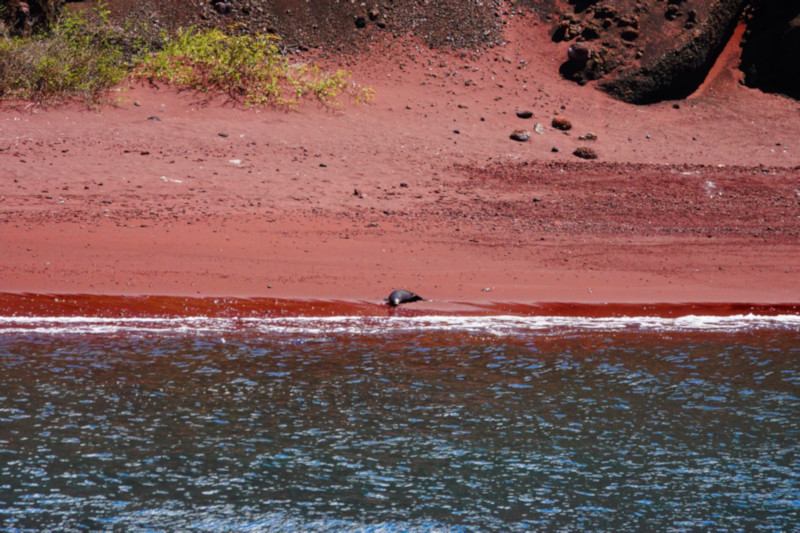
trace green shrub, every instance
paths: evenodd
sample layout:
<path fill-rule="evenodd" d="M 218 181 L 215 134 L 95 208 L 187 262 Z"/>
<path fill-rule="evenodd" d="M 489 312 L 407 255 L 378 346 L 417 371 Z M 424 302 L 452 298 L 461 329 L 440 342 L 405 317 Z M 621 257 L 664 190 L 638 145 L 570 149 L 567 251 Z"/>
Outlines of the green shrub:
<path fill-rule="evenodd" d="M 145 26 L 120 28 L 110 25 L 104 3 L 100 2 L 93 10 L 79 14 L 64 14 L 45 32 L 26 38 L 0 33 L 0 99 L 28 99 L 42 104 L 80 96 L 92 104 L 101 101 L 109 90 L 127 78 L 142 79 L 170 84 L 180 88 L 227 95 L 232 99 L 250 104 L 286 106 L 296 104 L 306 97 L 314 98 L 326 104 L 334 104 L 342 94 L 349 94 L 358 101 L 372 99 L 373 91 L 358 86 L 351 81 L 349 73 L 341 69 L 328 74 L 317 67 L 290 63 L 278 48 L 279 37 L 267 34 L 233 36 L 216 29 L 196 29 L 180 30 L 171 35 L 164 33 L 155 34 Z"/>
<path fill-rule="evenodd" d="M 332 73 L 324 73 L 317 67 L 312 67 L 302 64 L 290 64 L 278 47 L 279 37 L 268 34 L 231 36 L 217 29 L 192 29 L 180 30 L 168 40 L 163 49 L 145 59 L 136 71 L 136 76 L 150 80 L 164 82 L 178 87 L 207 92 L 223 92 L 233 99 L 256 105 L 266 104 L 285 105 L 296 104 L 305 97 L 310 96 L 330 105 L 343 93 L 349 92 L 358 99 L 369 99 L 372 95 L 371 91 L 358 87 L 351 82 L 349 73 L 340 69 Z"/>
<path fill-rule="evenodd" d="M 30 37 L 0 37 L 0 98 L 13 98 L 30 100 L 43 103 L 79 96 L 96 103 L 106 91 L 124 79 L 128 71 L 121 49 L 114 41 L 114 34 L 107 23 L 100 24 L 83 16 L 72 14 L 61 18 L 48 32 Z M 103 13 L 95 13 L 99 18 Z"/>

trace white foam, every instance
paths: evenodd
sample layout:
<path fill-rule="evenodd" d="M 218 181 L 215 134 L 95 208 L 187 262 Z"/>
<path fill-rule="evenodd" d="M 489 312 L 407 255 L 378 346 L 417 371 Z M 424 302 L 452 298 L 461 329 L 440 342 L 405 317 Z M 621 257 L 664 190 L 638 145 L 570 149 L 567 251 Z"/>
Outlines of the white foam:
<path fill-rule="evenodd" d="M 471 316 L 363 317 L 341 316 L 332 317 L 220 318 L 198 316 L 177 318 L 31 317 L 0 316 L 0 335 L 26 333 L 59 335 L 74 334 L 174 334 L 185 335 L 220 334 L 239 331 L 254 331 L 266 336 L 302 335 L 306 336 L 359 335 L 365 336 L 446 331 L 499 336 L 511 336 L 530 333 L 598 331 L 722 331 L 781 330 L 800 331 L 800 315 L 763 315 L 747 314 L 724 316 L 690 315 L 673 318 L 646 316 L 601 317 L 531 316 Z"/>

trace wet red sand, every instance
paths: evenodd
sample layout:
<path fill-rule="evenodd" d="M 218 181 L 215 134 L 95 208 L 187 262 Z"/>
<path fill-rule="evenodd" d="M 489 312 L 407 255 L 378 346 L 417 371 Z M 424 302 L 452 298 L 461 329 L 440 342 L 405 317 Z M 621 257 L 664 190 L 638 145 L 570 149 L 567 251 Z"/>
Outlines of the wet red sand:
<path fill-rule="evenodd" d="M 633 304 L 704 302 L 713 303 L 800 304 L 800 102 L 741 87 L 729 50 L 699 93 L 685 100 L 640 107 L 616 102 L 600 92 L 562 80 L 556 72 L 567 45 L 551 43 L 544 29 L 528 19 L 509 24 L 506 45 L 478 54 L 432 52 L 410 40 L 374 48 L 358 58 L 326 58 L 332 66 L 342 65 L 377 92 L 374 102 L 331 109 L 307 103 L 292 111 L 243 108 L 218 99 L 144 86 L 125 87 L 113 95 L 116 105 L 90 111 L 76 104 L 46 109 L 17 105 L 0 110 L 0 289 L 6 306 L 14 294 L 230 297 L 247 301 L 349 301 L 378 306 L 393 288 L 404 287 L 432 300 L 406 307 L 421 312 L 455 310 L 498 302 L 536 303 Z M 577 146 L 592 146 L 601 157 L 585 163 L 571 154 Z M 569 117 L 575 128 L 564 134 L 549 126 L 555 115 Z M 532 131 L 528 143 L 513 142 L 508 135 L 519 127 Z M 533 119 L 517 119 L 516 109 L 533 110 Z M 532 132 L 537 121 L 546 127 L 543 136 Z M 597 135 L 597 141 L 578 140 L 589 131 Z"/>
<path fill-rule="evenodd" d="M 424 302 L 424 307 L 412 305 L 396 307 L 370 301 L 340 300 L 294 300 L 270 298 L 234 298 L 150 296 L 58 295 L 0 293 L 0 316 L 34 317 L 38 316 L 79 317 L 89 316 L 114 318 L 199 316 L 228 318 L 302 316 L 422 316 L 432 313 L 439 315 L 504 316 L 560 316 L 593 317 L 644 316 L 671 318 L 690 315 L 708 316 L 753 315 L 795 315 L 800 313 L 800 304 L 766 305 L 740 304 L 600 304 L 544 303 L 537 304 L 436 301 Z"/>

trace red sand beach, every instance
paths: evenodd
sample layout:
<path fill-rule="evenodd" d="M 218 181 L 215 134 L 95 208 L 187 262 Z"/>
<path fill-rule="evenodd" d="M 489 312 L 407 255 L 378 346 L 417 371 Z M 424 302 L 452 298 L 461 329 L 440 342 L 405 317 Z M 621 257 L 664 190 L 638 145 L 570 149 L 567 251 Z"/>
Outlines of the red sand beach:
<path fill-rule="evenodd" d="M 735 46 L 725 52 L 698 93 L 684 100 L 639 107 L 621 103 L 596 90 L 561 79 L 556 69 L 566 45 L 553 43 L 542 28 L 528 18 L 509 24 L 506 44 L 479 53 L 435 52 L 410 40 L 376 47 L 356 57 L 326 57 L 327 65 L 348 67 L 360 83 L 376 90 L 371 103 L 344 102 L 334 109 L 308 102 L 290 111 L 236 106 L 223 99 L 143 85 L 122 87 L 112 95 L 113 104 L 92 111 L 79 104 L 47 108 L 17 104 L 0 109 L 0 293 L 209 296 L 380 301 L 394 288 L 405 287 L 435 301 L 412 304 L 420 309 L 443 307 L 441 302 L 510 302 L 657 303 L 702 302 L 799 303 L 800 294 L 800 102 L 740 86 Z M 591 146 L 600 158 L 585 162 L 571 154 L 578 146 Z M 568 117 L 574 128 L 565 133 L 550 127 L 554 116 Z M 532 132 L 528 142 L 514 142 L 508 135 L 521 128 Z M 518 108 L 533 111 L 532 119 L 517 118 Z M 544 125 L 544 134 L 534 132 L 535 122 Z M 596 141 L 578 139 L 591 131 Z"/>

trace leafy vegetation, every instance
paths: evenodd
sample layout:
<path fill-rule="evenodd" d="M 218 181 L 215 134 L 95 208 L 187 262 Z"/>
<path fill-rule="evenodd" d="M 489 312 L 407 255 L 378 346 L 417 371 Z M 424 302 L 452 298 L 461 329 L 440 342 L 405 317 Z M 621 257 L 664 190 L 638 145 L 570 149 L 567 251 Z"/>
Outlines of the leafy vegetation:
<path fill-rule="evenodd" d="M 329 74 L 315 66 L 289 62 L 278 46 L 279 37 L 267 34 L 251 35 L 229 35 L 217 29 L 185 29 L 169 34 L 163 32 L 155 34 L 146 27 L 113 27 L 104 6 L 100 1 L 93 10 L 78 14 L 60 14 L 45 31 L 26 37 L 9 35 L 8 28 L 0 27 L 0 99 L 23 99 L 45 104 L 78 97 L 97 104 L 106 97 L 109 90 L 127 79 L 142 79 L 170 84 L 180 88 L 222 94 L 247 104 L 285 106 L 297 104 L 305 98 L 312 98 L 328 105 L 335 104 L 344 93 L 359 101 L 372 99 L 373 92 L 352 82 L 350 74 L 342 69 Z"/>
<path fill-rule="evenodd" d="M 230 36 L 217 29 L 203 30 L 193 28 L 186 30 L 180 30 L 167 41 L 163 49 L 145 58 L 134 72 L 136 76 L 177 86 L 201 91 L 224 92 L 233 99 L 242 100 L 249 104 L 268 104 L 287 105 L 296 104 L 305 97 L 312 96 L 326 104 L 332 104 L 340 94 L 350 91 L 357 100 L 371 97 L 371 91 L 357 86 L 351 82 L 349 73 L 343 70 L 327 73 L 316 67 L 299 63 L 291 64 L 280 52 L 278 47 L 279 37 L 267 34 Z"/>
<path fill-rule="evenodd" d="M 128 70 L 118 37 L 104 21 L 103 12 L 98 10 L 93 13 L 91 18 L 74 15 L 64 16 L 46 32 L 29 37 L 10 36 L 4 35 L 0 40 L 0 97 L 29 99 L 39 102 L 49 102 L 78 95 L 84 96 L 88 100 L 96 101 L 102 93 L 120 82 L 127 74 Z"/>

